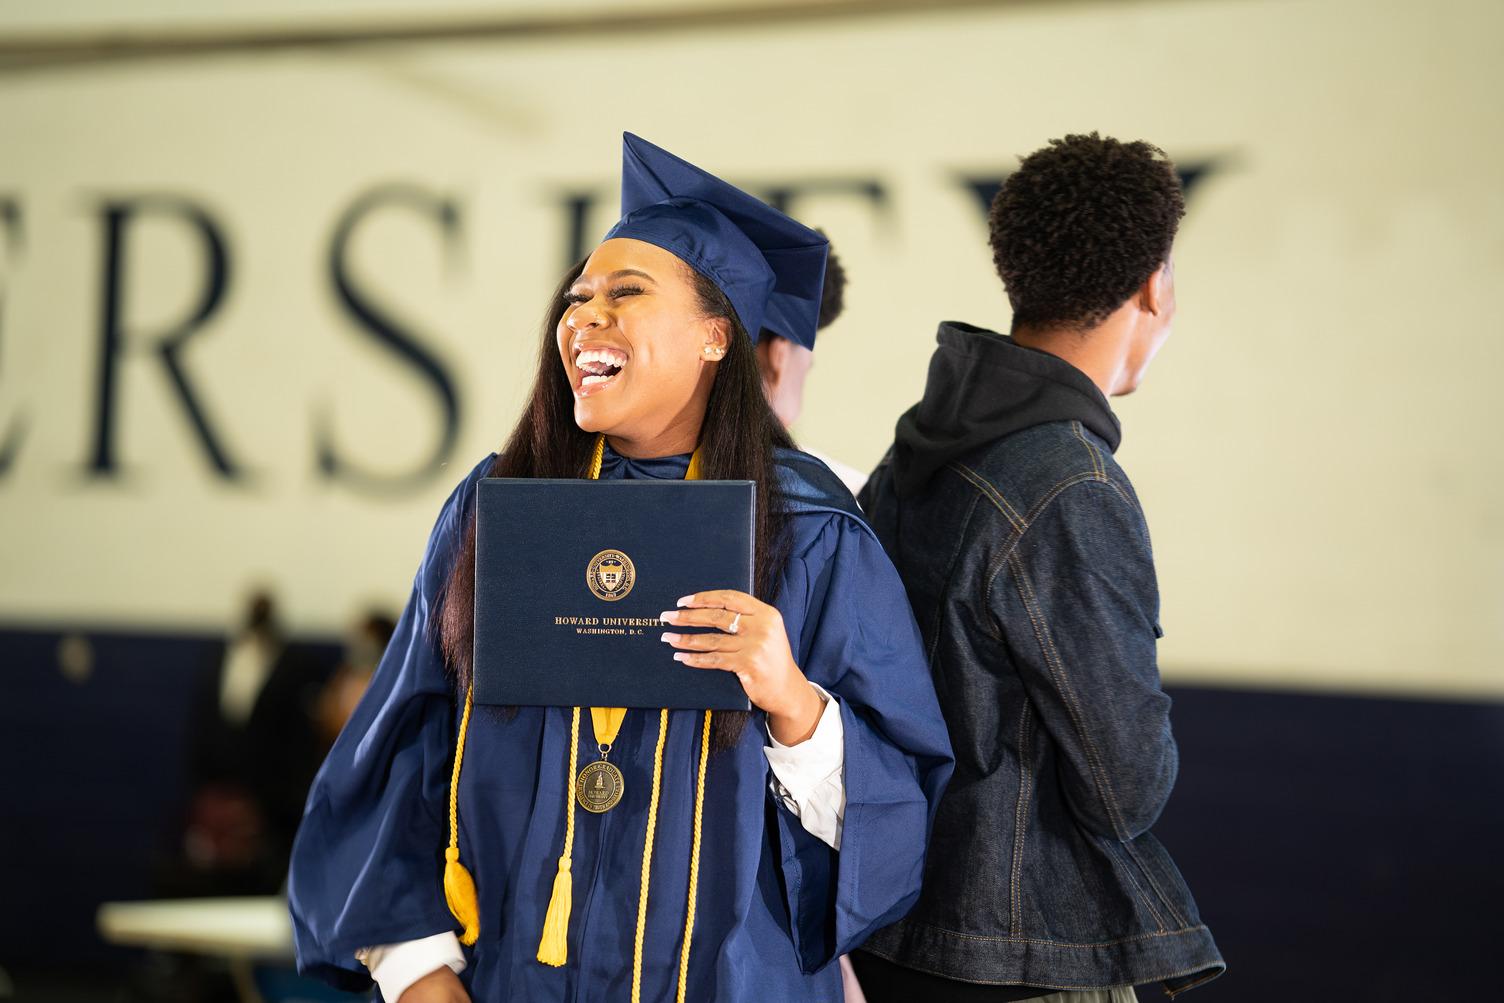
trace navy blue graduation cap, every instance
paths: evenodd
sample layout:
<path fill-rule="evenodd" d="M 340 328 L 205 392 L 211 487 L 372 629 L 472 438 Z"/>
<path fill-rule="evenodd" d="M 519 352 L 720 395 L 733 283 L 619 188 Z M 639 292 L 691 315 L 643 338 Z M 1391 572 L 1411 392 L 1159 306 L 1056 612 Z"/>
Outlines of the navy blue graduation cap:
<path fill-rule="evenodd" d="M 747 193 L 631 133 L 623 133 L 622 216 L 602 240 L 620 237 L 641 240 L 669 251 L 715 283 L 730 300 L 741 323 L 755 342 L 764 328 L 810 349 L 814 346 L 829 241 L 819 234 Z"/>

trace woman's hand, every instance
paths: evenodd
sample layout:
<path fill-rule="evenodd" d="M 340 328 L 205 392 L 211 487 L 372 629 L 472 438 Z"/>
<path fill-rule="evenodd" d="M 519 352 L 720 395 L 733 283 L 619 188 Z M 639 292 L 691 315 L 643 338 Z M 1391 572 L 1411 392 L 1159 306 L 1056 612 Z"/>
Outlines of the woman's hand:
<path fill-rule="evenodd" d="M 734 672 L 751 702 L 767 713 L 770 732 L 781 745 L 796 745 L 812 736 L 825 704 L 818 691 L 810 685 L 793 659 L 780 611 L 750 595 L 733 589 L 697 593 L 679 600 L 680 609 L 661 614 L 661 619 L 675 626 L 716 627 L 720 633 L 693 634 L 663 633 L 662 640 L 677 649 L 674 657 L 688 666 Z"/>
<path fill-rule="evenodd" d="M 453 971 L 447 967 L 442 967 L 412 983 L 400 996 L 397 1003 L 470 1003 L 470 998 L 461 981 Z"/>

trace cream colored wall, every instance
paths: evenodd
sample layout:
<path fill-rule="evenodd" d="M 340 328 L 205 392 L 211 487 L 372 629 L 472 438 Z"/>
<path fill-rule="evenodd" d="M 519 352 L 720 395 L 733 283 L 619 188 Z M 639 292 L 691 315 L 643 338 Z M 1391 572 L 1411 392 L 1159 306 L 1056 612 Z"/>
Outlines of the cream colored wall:
<path fill-rule="evenodd" d="M 983 222 L 956 174 L 1006 169 L 1051 136 L 1088 129 L 1153 140 L 1178 157 L 1222 163 L 1197 189 L 1177 247 L 1178 325 L 1142 392 L 1118 403 L 1126 435 L 1120 455 L 1149 509 L 1164 593 L 1163 665 L 1172 681 L 1504 696 L 1504 480 L 1498 471 L 1499 284 L 1504 247 L 1498 3 L 1207 2 L 1034 5 L 669 32 L 585 31 L 526 40 L 160 61 L 0 76 L 0 192 L 20 199 L 26 238 L 0 271 L 0 443 L 18 420 L 27 426 L 16 464 L 0 482 L 0 619 L 12 624 L 109 623 L 181 628 L 222 623 L 249 581 L 273 582 L 298 627 L 337 628 L 365 600 L 401 601 L 438 502 L 512 422 L 528 376 L 537 320 L 564 253 L 556 194 L 566 186 L 612 186 L 623 127 L 739 180 L 871 174 L 891 192 L 891 211 L 878 216 L 852 198 L 810 197 L 795 211 L 831 233 L 851 276 L 847 315 L 821 341 L 800 436 L 859 468 L 879 458 L 897 415 L 918 395 L 937 320 L 957 317 L 1006 329 L 1007 305 L 990 267 Z M 100 197 L 166 190 L 200 199 L 224 225 L 233 262 L 228 298 L 184 358 L 232 452 L 256 474 L 249 489 L 216 480 L 143 345 L 122 370 L 121 451 L 129 476 L 104 484 L 81 478 L 90 440 L 101 292 Z M 399 210 L 373 219 L 356 241 L 356 270 L 456 373 L 464 409 L 461 442 L 448 471 L 417 493 L 377 499 L 320 480 L 313 461 L 313 413 L 332 407 L 342 449 L 363 463 L 399 470 L 430 448 L 436 413 L 422 385 L 361 334 L 335 305 L 323 260 L 335 218 L 361 190 L 395 180 L 454 198 L 463 222 L 447 255 L 432 225 Z M 142 331 L 181 315 L 200 281 L 198 256 L 175 227 L 142 225 L 128 275 L 127 322 Z"/>

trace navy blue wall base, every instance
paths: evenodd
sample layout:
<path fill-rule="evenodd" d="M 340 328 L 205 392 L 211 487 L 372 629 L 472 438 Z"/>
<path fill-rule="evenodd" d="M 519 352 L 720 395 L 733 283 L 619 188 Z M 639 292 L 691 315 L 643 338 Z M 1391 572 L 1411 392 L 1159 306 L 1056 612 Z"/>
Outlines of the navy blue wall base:
<path fill-rule="evenodd" d="M 1414 1001 L 1444 999 L 1504 999 L 1496 964 L 1504 934 L 1504 863 L 1504 705 L 1174 688 L 1173 722 L 1183 757 L 1179 783 L 1156 832 L 1175 856 L 1230 966 L 1227 975 L 1190 995 L 1207 1003 L 1270 1001 Z"/>
<path fill-rule="evenodd" d="M 1231 967 L 1227 975 L 1189 995 L 1205 1003 L 1292 1001 L 1412 1002 L 1437 998 L 1504 999 L 1493 970 L 1504 932 L 1499 903 L 1504 896 L 1504 705 L 1174 687 L 1174 722 L 1183 760 L 1177 790 L 1156 831 L 1178 861 Z M 120 965 L 123 955 L 100 944 L 93 917 L 100 901 L 148 897 L 153 865 L 174 830 L 186 797 L 184 760 L 191 695 L 204 673 L 214 671 L 217 637 L 90 634 L 95 669 L 85 682 L 69 682 L 58 671 L 56 633 L 0 631 L 0 951 L 0 964 Z"/>

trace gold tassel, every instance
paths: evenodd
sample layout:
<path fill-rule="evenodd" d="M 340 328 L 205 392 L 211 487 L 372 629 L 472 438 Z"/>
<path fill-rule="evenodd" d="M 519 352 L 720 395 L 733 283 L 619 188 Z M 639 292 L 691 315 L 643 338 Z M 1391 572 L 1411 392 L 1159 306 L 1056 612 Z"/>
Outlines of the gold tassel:
<path fill-rule="evenodd" d="M 448 847 L 445 852 L 446 860 L 443 879 L 444 891 L 449 910 L 464 928 L 459 938 L 462 944 L 469 946 L 475 944 L 479 934 L 479 917 L 478 898 L 475 883 L 470 873 L 459 861 L 458 847 Z"/>
<path fill-rule="evenodd" d="M 566 798 L 566 831 L 563 852 L 560 856 L 536 956 L 538 962 L 554 967 L 562 967 L 567 963 L 569 921 L 572 909 L 572 847 L 574 832 L 574 781 L 577 771 L 577 758 L 581 709 L 575 706 L 572 712 L 568 774 L 565 778 Z M 602 465 L 606 438 L 603 433 L 596 435 L 588 478 L 598 479 Z"/>
<path fill-rule="evenodd" d="M 572 710 L 569 766 L 566 778 L 566 832 L 563 852 L 560 856 L 536 956 L 539 962 L 554 967 L 566 965 L 568 953 L 568 928 L 572 905 L 572 877 L 571 868 L 574 831 L 574 779 L 577 769 L 577 755 L 581 714 L 579 706 Z"/>
<path fill-rule="evenodd" d="M 473 877 L 459 861 L 457 808 L 459 784 L 469 721 L 473 705 L 473 686 L 467 692 L 456 744 L 455 761 L 451 780 L 449 800 L 449 844 L 445 851 L 446 861 L 443 878 L 445 897 L 449 910 L 463 928 L 460 939 L 463 944 L 469 946 L 477 942 L 479 931 L 478 895 Z"/>
<path fill-rule="evenodd" d="M 567 961 L 567 942 L 569 922 L 572 906 L 572 877 L 570 856 L 560 856 L 537 955 L 538 961 L 554 967 L 562 967 Z"/>

